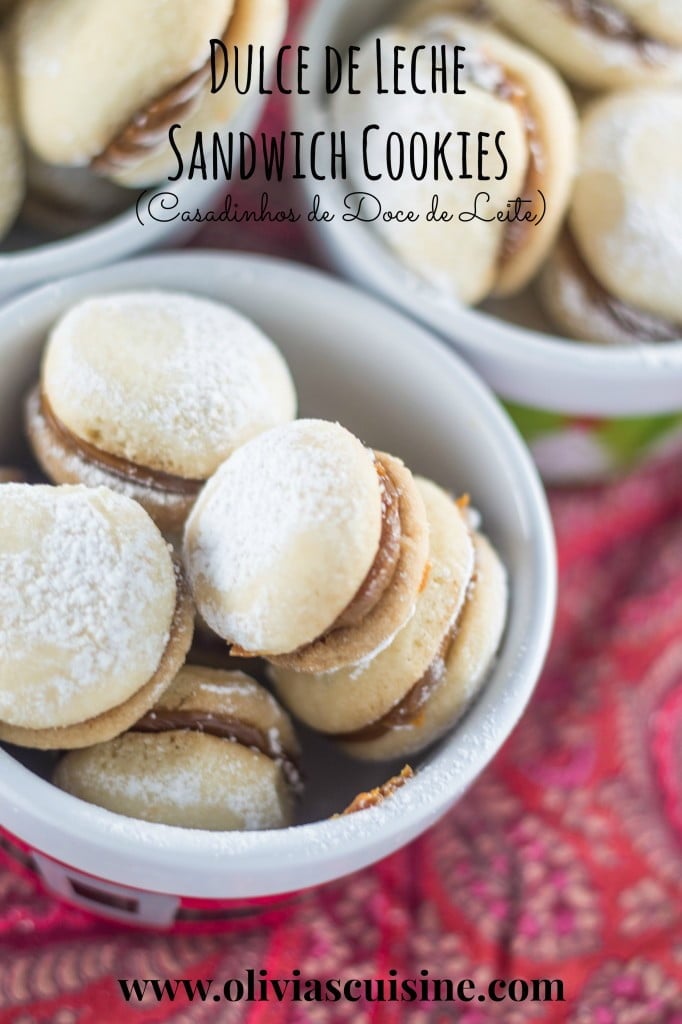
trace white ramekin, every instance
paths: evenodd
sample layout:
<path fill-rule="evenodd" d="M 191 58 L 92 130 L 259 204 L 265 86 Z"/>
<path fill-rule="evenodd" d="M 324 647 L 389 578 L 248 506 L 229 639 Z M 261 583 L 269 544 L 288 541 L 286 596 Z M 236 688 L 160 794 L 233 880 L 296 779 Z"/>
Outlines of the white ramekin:
<path fill-rule="evenodd" d="M 575 416 L 607 418 L 651 416 L 682 412 L 682 340 L 658 345 L 642 344 L 632 348 L 599 346 L 565 339 L 548 333 L 533 302 L 512 304 L 509 320 L 485 311 L 466 309 L 415 276 L 396 259 L 368 224 L 342 222 L 344 195 L 363 185 L 328 179 L 320 182 L 309 177 L 303 184 L 310 197 L 318 192 L 324 208 L 338 214 L 333 221 L 315 224 L 317 235 L 332 266 L 362 286 L 379 294 L 438 333 L 458 348 L 500 396 L 526 407 Z M 297 128 L 308 133 L 329 128 L 322 59 L 327 44 L 341 49 L 357 42 L 369 31 L 396 18 L 395 0 L 319 0 L 300 30 L 300 42 L 311 47 L 311 93 L 293 98 L 293 119 Z"/>
<path fill-rule="evenodd" d="M 555 555 L 552 529 L 544 494 L 528 452 L 504 410 L 464 362 L 413 322 L 351 287 L 302 266 L 255 256 L 190 252 L 147 257 L 50 284 L 14 301 L 0 312 L 0 460 L 11 458 L 20 444 L 22 399 L 35 379 L 46 332 L 57 317 L 75 301 L 92 294 L 132 288 L 180 289 L 226 301 L 258 323 L 280 346 L 291 367 L 300 396 L 300 414 L 340 420 L 372 446 L 400 454 L 412 469 L 456 490 L 469 492 L 510 573 L 511 614 L 498 661 L 484 692 L 453 733 L 417 762 L 417 777 L 380 808 L 329 821 L 359 791 L 385 780 L 396 766 L 355 764 L 320 741 L 311 743 L 305 768 L 310 783 L 306 814 L 315 821 L 278 832 L 208 833 L 133 821 L 82 802 L 54 788 L 30 768 L 42 758 L 23 753 L 26 766 L 0 748 L 0 820 L 4 828 L 37 853 L 40 870 L 51 887 L 74 898 L 69 883 L 80 880 L 80 903 L 84 884 L 99 891 L 158 893 L 213 900 L 246 899 L 299 890 L 345 875 L 390 853 L 434 823 L 459 797 L 494 755 L 521 715 L 535 685 L 548 646 L 555 607 Z M 142 901 L 136 913 L 158 923 L 172 915 L 165 903 L 158 912 Z"/>

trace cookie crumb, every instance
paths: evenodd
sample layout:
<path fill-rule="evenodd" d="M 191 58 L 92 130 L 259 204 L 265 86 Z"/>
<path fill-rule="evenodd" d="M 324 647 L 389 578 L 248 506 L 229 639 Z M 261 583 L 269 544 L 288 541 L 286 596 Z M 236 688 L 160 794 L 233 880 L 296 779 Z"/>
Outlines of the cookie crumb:
<path fill-rule="evenodd" d="M 377 806 L 392 795 L 414 777 L 414 771 L 409 765 L 405 765 L 399 775 L 394 776 L 380 786 L 369 791 L 358 794 L 341 815 L 334 815 L 336 818 L 368 809 Z"/>

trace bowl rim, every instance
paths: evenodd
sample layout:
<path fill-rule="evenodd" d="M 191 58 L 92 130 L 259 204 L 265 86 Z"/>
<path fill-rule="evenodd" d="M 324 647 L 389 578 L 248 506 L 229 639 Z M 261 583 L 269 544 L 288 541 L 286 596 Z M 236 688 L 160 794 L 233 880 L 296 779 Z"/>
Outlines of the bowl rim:
<path fill-rule="evenodd" d="M 48 238 L 39 244 L 14 250 L 0 249 L 0 300 L 11 301 L 21 289 L 36 288 L 53 280 L 90 270 L 159 246 L 162 242 L 196 233 L 202 225 L 183 221 L 179 215 L 195 206 L 202 207 L 222 192 L 228 193 L 233 182 L 209 179 L 205 181 L 200 176 L 172 183 L 165 178 L 147 185 L 120 187 L 129 192 L 130 204 L 116 214 L 81 230 L 60 237 Z M 260 119 L 267 97 L 255 94 L 247 97 L 230 121 L 230 130 L 249 130 L 249 126 Z M 146 215 L 151 204 L 168 192 L 177 199 L 178 219 L 150 217 Z"/>
<path fill-rule="evenodd" d="M 14 250 L 0 250 L 0 274 L 23 270 L 53 274 L 53 262 L 59 259 L 84 260 L 97 254 L 103 261 L 108 259 L 107 253 L 99 251 L 107 246 L 113 246 L 119 252 L 131 228 L 141 228 L 136 209 L 140 198 L 148 193 L 160 193 L 168 184 L 163 181 L 152 185 L 128 188 L 131 203 L 118 213 L 82 230 L 60 237 L 50 238 L 36 245 Z M 168 231 L 167 222 L 159 221 L 147 226 L 147 234 L 139 244 L 135 243 L 136 250 L 153 244 L 157 237 Z M 186 201 L 193 193 L 203 191 L 194 182 L 182 181 L 174 190 L 180 201 Z"/>
<path fill-rule="evenodd" d="M 534 592 L 532 627 L 524 645 L 514 653 L 514 677 L 518 685 L 512 697 L 496 702 L 497 728 L 484 727 L 490 701 L 485 689 L 458 728 L 457 756 L 444 742 L 421 767 L 417 778 L 376 809 L 276 831 L 213 833 L 148 823 L 122 817 L 63 793 L 0 749 L 0 803 L 4 827 L 24 842 L 75 869 L 120 884 L 155 892 L 177 893 L 198 898 L 257 897 L 298 890 L 343 876 L 400 847 L 438 819 L 485 767 L 512 730 L 530 698 L 544 662 L 553 627 L 557 585 L 556 556 L 553 530 L 545 494 L 527 449 L 509 417 L 487 387 L 457 354 L 414 322 L 369 295 L 325 273 L 297 263 L 259 255 L 191 250 L 138 258 L 48 284 L 19 297 L 0 310 L 0 360 L 4 338 L 29 327 L 35 313 L 58 297 L 131 281 L 144 282 L 145 274 L 187 267 L 187 281 L 200 281 L 212 272 L 228 275 L 253 274 L 303 301 L 312 288 L 318 298 L 322 290 L 337 307 L 363 323 L 380 316 L 388 329 L 405 334 L 403 345 L 419 345 L 420 359 L 428 359 L 453 381 L 464 401 L 484 415 L 492 438 L 513 470 L 519 507 L 531 555 Z"/>
<path fill-rule="evenodd" d="M 573 415 L 606 418 L 682 413 L 682 337 L 666 343 L 639 343 L 630 347 L 600 345 L 528 328 L 481 309 L 465 307 L 407 269 L 367 224 L 342 225 L 339 217 L 315 225 L 325 253 L 334 266 L 360 284 L 371 289 L 454 344 L 503 398 L 531 407 Z M 299 34 L 314 54 L 323 42 L 338 43 L 334 33 L 345 10 L 335 0 L 320 0 L 305 16 Z M 290 97 L 293 124 L 299 129 L 322 128 L 325 121 L 317 71 L 309 94 Z M 311 199 L 315 191 L 337 208 L 345 192 L 342 181 L 303 181 L 301 185 Z M 554 384 L 549 404 L 542 404 L 548 382 Z"/>

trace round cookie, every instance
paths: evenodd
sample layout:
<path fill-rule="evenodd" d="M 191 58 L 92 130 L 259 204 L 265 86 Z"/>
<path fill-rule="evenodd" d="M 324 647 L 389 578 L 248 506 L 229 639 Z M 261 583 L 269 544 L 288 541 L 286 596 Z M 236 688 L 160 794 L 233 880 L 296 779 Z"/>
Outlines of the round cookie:
<path fill-rule="evenodd" d="M 210 39 L 221 38 L 228 44 L 277 45 L 283 33 L 286 10 L 285 0 L 205 0 L 200 6 L 190 0 L 164 0 L 163 4 L 141 5 L 134 0 L 91 0 L 86 6 L 79 0 L 26 0 L 16 19 L 17 78 L 24 130 L 30 146 L 45 162 L 68 166 L 92 166 L 99 172 L 135 185 L 150 184 L 171 172 L 177 164 L 167 134 L 174 123 L 212 129 L 219 127 L 244 99 L 226 87 L 210 99 Z"/>
<path fill-rule="evenodd" d="M 682 327 L 633 307 L 609 294 L 595 278 L 578 252 L 574 241 L 569 233 L 565 232 L 560 239 L 538 281 L 538 296 L 547 314 L 560 331 L 570 339 L 608 345 L 636 345 L 645 342 L 664 342 L 680 337 Z"/>
<path fill-rule="evenodd" d="M 608 343 L 669 340 L 682 336 L 682 300 L 679 283 L 682 272 L 682 255 L 679 244 L 682 174 L 682 93 L 673 89 L 639 89 L 613 94 L 594 103 L 587 111 L 582 125 L 580 159 L 569 217 L 569 232 L 548 264 L 540 285 L 541 295 L 551 317 L 571 336 Z"/>
<path fill-rule="evenodd" d="M 312 728 L 331 735 L 352 732 L 380 719 L 402 700 L 417 680 L 421 678 L 437 656 L 444 636 L 462 609 L 474 568 L 474 545 L 464 517 L 450 495 L 429 481 L 417 477 L 416 482 L 425 504 L 429 527 L 429 556 L 427 582 L 418 597 L 414 614 L 388 647 L 360 665 L 342 668 L 334 672 L 311 675 L 276 666 L 270 668 L 269 673 L 281 700 L 295 716 Z"/>
<path fill-rule="evenodd" d="M 184 555 L 198 609 L 211 629 L 233 646 L 233 653 L 282 657 L 308 665 L 311 671 L 357 662 L 390 638 L 410 616 L 427 558 L 428 531 L 423 504 L 410 475 L 397 459 L 373 453 L 341 425 L 318 420 L 301 420 L 265 433 L 238 450 L 210 480 L 197 502 L 186 526 Z"/>
<path fill-rule="evenodd" d="M 332 100 L 331 117 L 336 127 L 348 130 L 348 172 L 357 189 L 368 189 L 365 166 L 384 177 L 371 184 L 371 190 L 387 209 L 420 211 L 419 220 L 411 223 L 378 219 L 374 228 L 407 268 L 465 304 L 476 304 L 489 295 L 510 295 L 522 289 L 535 274 L 557 236 L 568 202 L 575 160 L 577 118 L 573 101 L 557 74 L 543 60 L 476 20 L 442 14 L 410 27 L 388 27 L 382 30 L 383 80 L 390 80 L 392 48 L 423 46 L 417 61 L 417 79 L 426 94 L 411 92 L 401 97 L 376 93 L 376 68 L 366 59 L 358 75 L 359 96 L 338 92 Z M 391 137 L 413 138 L 416 128 L 427 140 L 452 133 L 444 151 L 452 180 L 441 170 L 437 180 L 432 166 L 420 181 L 407 168 L 399 178 L 390 181 L 385 164 Z M 432 93 L 430 47 L 464 45 L 462 83 L 465 95 Z M 482 171 L 491 180 L 480 180 L 472 165 L 478 157 L 468 153 L 468 177 L 464 177 L 460 132 L 475 140 L 483 130 L 490 132 L 489 155 Z M 427 220 L 434 194 L 439 196 L 439 209 L 458 214 L 471 213 L 470 219 Z M 536 220 L 506 220 L 516 199 L 523 200 L 519 212 Z M 362 43 L 362 52 L 373 53 L 375 32 Z M 505 163 L 495 149 L 495 138 L 500 138 Z M 372 124 L 380 127 L 365 136 L 365 126 Z"/>
<path fill-rule="evenodd" d="M 487 0 L 489 6 L 505 27 L 546 57 L 573 82 L 589 89 L 603 90 L 641 84 L 662 84 L 682 81 L 682 10 L 675 0 L 542 0 Z"/>
<path fill-rule="evenodd" d="M 671 90 L 631 90 L 596 101 L 582 121 L 579 164 L 569 216 L 570 228 L 579 250 L 602 286 L 622 301 L 682 325 L 682 252 L 679 245 L 682 226 L 682 92 Z"/>
<path fill-rule="evenodd" d="M 97 160 L 95 166 L 98 172 L 125 186 L 136 187 L 158 181 L 178 172 L 178 161 L 169 143 L 169 129 L 178 122 L 181 126 L 173 132 L 173 142 L 188 163 L 194 146 L 197 132 L 209 133 L 229 123 L 249 97 L 238 93 L 230 80 L 217 92 L 212 94 L 206 77 L 206 83 L 196 97 L 195 104 L 178 114 L 173 101 L 156 104 L 153 113 L 154 128 L 150 131 L 145 121 L 134 120 Z M 272 63 L 285 32 L 288 9 L 287 0 L 235 0 L 233 11 L 223 38 L 231 60 L 236 48 L 242 55 L 251 44 L 257 53 L 262 46 L 268 64 Z M 185 96 L 182 88 L 178 95 L 179 104 L 184 108 Z M 256 89 L 252 86 L 250 97 Z"/>
<path fill-rule="evenodd" d="M 288 367 L 276 347 L 256 326 L 230 308 L 208 300 L 178 293 L 146 291 L 114 294 L 87 299 L 70 309 L 51 330 L 43 360 L 40 388 L 32 393 L 27 406 L 27 429 L 37 459 L 50 478 L 60 483 L 103 484 L 122 491 L 140 502 L 164 531 L 180 530 L 204 482 L 237 447 L 264 430 L 294 418 L 297 400 Z"/>
<path fill-rule="evenodd" d="M 300 787 L 298 743 L 290 720 L 267 691 L 243 673 L 218 671 L 186 665 L 155 707 L 126 734 L 104 744 L 68 754 L 58 763 L 53 780 L 59 787 L 80 798 L 129 817 L 183 827 L 216 830 L 283 828 L 293 822 L 294 796 Z"/>
<path fill-rule="evenodd" d="M 109 739 L 125 730 L 155 703 L 180 669 L 192 640 L 193 608 L 186 585 L 161 534 L 143 510 L 129 499 L 103 488 L 32 486 L 8 483 L 0 488 L 0 739 L 23 746 L 47 749 L 80 747 Z"/>
<path fill-rule="evenodd" d="M 21 207 L 25 190 L 25 172 L 22 145 L 18 131 L 14 93 L 10 71 L 2 48 L 0 46 L 0 241 L 5 236 L 13 224 Z"/>

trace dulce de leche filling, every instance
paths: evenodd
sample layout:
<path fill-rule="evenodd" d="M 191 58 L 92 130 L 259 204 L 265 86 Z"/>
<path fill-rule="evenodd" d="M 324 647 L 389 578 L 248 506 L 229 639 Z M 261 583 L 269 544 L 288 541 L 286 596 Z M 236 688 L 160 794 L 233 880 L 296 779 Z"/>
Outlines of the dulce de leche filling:
<path fill-rule="evenodd" d="M 377 458 L 376 465 L 382 490 L 382 516 L 379 546 L 373 563 L 363 582 L 353 598 L 325 634 L 325 636 L 339 629 L 358 626 L 377 605 L 388 588 L 392 580 L 399 560 L 401 543 L 401 527 L 399 511 L 399 497 L 394 485 L 385 469 Z"/>
<path fill-rule="evenodd" d="M 599 282 L 583 259 L 569 230 L 564 232 L 565 254 L 573 272 L 579 279 L 589 302 L 607 314 L 617 329 L 631 335 L 634 341 L 649 342 L 664 342 L 676 339 L 680 333 L 680 326 L 630 305 L 609 293 Z"/>
<path fill-rule="evenodd" d="M 101 153 L 91 161 L 91 168 L 98 173 L 106 175 L 123 170 L 140 162 L 164 140 L 173 124 L 180 123 L 196 108 L 201 95 L 209 84 L 211 65 L 210 58 L 199 68 L 187 76 L 179 83 L 138 112 Z M 228 35 L 226 31 L 222 42 L 228 44 Z"/>
<path fill-rule="evenodd" d="M 543 144 L 537 122 L 532 112 L 525 87 L 521 82 L 505 72 L 505 76 L 497 91 L 498 95 L 513 105 L 522 120 L 526 134 L 528 150 L 528 163 L 522 191 L 522 198 L 533 197 L 531 213 L 535 214 L 539 190 L 542 183 Z M 525 220 L 516 220 L 507 224 L 503 239 L 500 257 L 500 261 L 503 266 L 524 246 L 534 222 Z"/>
<path fill-rule="evenodd" d="M 539 190 L 542 183 L 542 169 L 544 153 L 544 146 L 537 121 L 532 111 L 525 84 L 508 70 L 480 50 L 476 59 L 464 67 L 473 85 L 512 105 L 518 113 L 525 131 L 528 151 L 528 163 L 521 198 L 533 197 L 532 207 L 528 212 L 537 213 L 536 206 L 539 202 Z M 504 266 L 522 247 L 527 239 L 534 222 L 523 219 L 507 222 L 500 251 L 500 265 Z"/>
<path fill-rule="evenodd" d="M 645 51 L 653 47 L 667 48 L 666 44 L 645 34 L 627 14 L 614 6 L 606 0 L 553 0 L 554 3 L 561 7 L 572 20 L 609 39 L 627 43 Z"/>
<path fill-rule="evenodd" d="M 364 742 L 379 739 L 393 730 L 410 727 L 418 722 L 420 713 L 428 701 L 445 680 L 447 662 L 453 644 L 457 636 L 465 607 L 469 600 L 476 578 L 475 573 L 470 582 L 464 604 L 455 620 L 446 632 L 431 663 L 419 680 L 410 688 L 402 700 L 376 721 L 350 733 L 335 734 L 334 738 L 350 742 Z"/>
<path fill-rule="evenodd" d="M 216 714 L 195 709 L 174 709 L 159 707 L 149 712 L 140 719 L 130 731 L 134 732 L 155 734 L 174 731 L 190 731 L 202 733 L 233 742 L 257 751 L 280 764 L 288 782 L 297 787 L 300 782 L 300 772 L 297 758 L 293 753 L 282 748 L 277 730 L 265 731 L 254 725 L 229 714 Z"/>
<path fill-rule="evenodd" d="M 76 455 L 106 472 L 128 482 L 134 482 L 165 494 L 173 494 L 192 497 L 198 494 L 205 481 L 189 479 L 145 467 L 105 452 L 74 434 L 61 422 L 54 412 L 46 396 L 40 393 L 40 411 L 49 429 L 59 440 L 68 453 Z"/>

